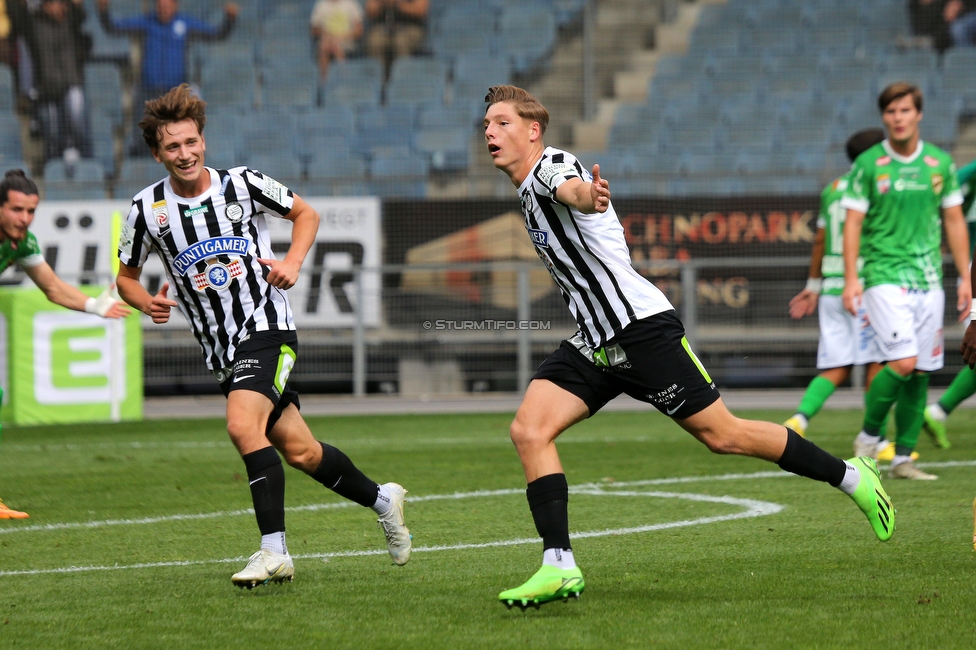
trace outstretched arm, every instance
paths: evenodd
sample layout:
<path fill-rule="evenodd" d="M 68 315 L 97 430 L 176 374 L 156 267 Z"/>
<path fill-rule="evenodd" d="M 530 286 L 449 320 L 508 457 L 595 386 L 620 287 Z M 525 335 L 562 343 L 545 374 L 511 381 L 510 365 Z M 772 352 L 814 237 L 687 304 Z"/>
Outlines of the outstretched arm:
<path fill-rule="evenodd" d="M 611 194 L 609 188 L 609 182 L 601 177 L 599 165 L 594 165 L 592 171 L 593 180 L 589 182 L 576 178 L 566 181 L 558 187 L 555 194 L 557 200 L 585 214 L 602 213 L 606 212 L 609 207 Z"/>
<path fill-rule="evenodd" d="M 111 297 L 111 289 L 105 292 L 97 298 L 89 297 L 75 287 L 62 281 L 45 261 L 38 265 L 24 268 L 26 273 L 51 302 L 76 311 L 93 313 L 106 318 L 119 318 L 127 315 L 131 312 L 123 305 Z"/>

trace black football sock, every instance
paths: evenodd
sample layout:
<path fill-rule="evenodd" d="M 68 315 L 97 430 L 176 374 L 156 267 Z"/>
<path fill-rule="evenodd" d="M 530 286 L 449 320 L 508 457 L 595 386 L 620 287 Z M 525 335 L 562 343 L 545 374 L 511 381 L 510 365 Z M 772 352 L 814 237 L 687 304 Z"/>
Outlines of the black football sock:
<path fill-rule="evenodd" d="M 242 456 L 246 469 L 258 526 L 262 536 L 285 531 L 285 514 L 284 507 L 285 477 L 282 463 L 274 447 L 270 446 Z"/>
<path fill-rule="evenodd" d="M 544 550 L 552 548 L 571 550 L 568 528 L 568 484 L 564 473 L 542 476 L 527 485 L 526 495 L 538 534 L 542 537 Z"/>
<path fill-rule="evenodd" d="M 781 457 L 777 463 L 781 469 L 804 477 L 826 482 L 834 487 L 839 487 L 846 473 L 846 464 L 843 460 L 833 456 L 808 440 L 804 439 L 794 431 L 787 428 L 788 435 L 786 447 Z"/>
<path fill-rule="evenodd" d="M 318 467 L 310 476 L 343 497 L 365 507 L 371 507 L 376 503 L 379 485 L 364 475 L 343 452 L 334 447 L 320 442 L 323 452 L 322 459 Z"/>

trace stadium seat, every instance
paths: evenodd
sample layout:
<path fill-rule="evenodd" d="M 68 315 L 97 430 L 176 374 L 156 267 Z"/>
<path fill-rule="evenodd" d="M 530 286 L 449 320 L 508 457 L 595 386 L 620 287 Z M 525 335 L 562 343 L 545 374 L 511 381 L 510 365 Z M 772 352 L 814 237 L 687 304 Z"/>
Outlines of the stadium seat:
<path fill-rule="evenodd" d="M 45 198 L 51 200 L 101 199 L 106 198 L 105 185 L 105 176 L 103 168 L 97 161 L 85 159 L 80 160 L 68 167 L 62 159 L 53 159 L 46 162 L 43 171 Z"/>
<path fill-rule="evenodd" d="M 15 91 L 13 75 L 9 66 L 5 64 L 0 64 L 0 113 L 7 113 L 13 111 Z"/>
<path fill-rule="evenodd" d="M 506 53 L 510 56 L 515 74 L 522 74 L 530 72 L 539 64 L 544 61 L 543 57 L 555 46 L 556 24 L 552 10 L 532 7 L 524 9 L 516 8 L 503 10 L 499 19 L 500 51 Z"/>
<path fill-rule="evenodd" d="M 326 106 L 344 105 L 360 107 L 378 105 L 380 101 L 384 71 L 381 63 L 371 58 L 352 59 L 332 64 L 323 91 L 323 101 Z"/>
<path fill-rule="evenodd" d="M 444 62 L 433 58 L 412 56 L 398 58 L 393 62 L 385 92 L 385 103 L 414 104 L 429 102 L 444 101 L 447 82 L 448 67 Z"/>
<path fill-rule="evenodd" d="M 293 156 L 285 154 L 265 152 L 252 154 L 248 158 L 248 167 L 259 171 L 288 185 L 293 184 L 303 176 L 301 162 Z"/>
<path fill-rule="evenodd" d="M 21 126 L 17 117 L 11 113 L 0 113 L 0 162 L 8 160 L 20 161 L 23 160 L 21 141 Z"/>
<path fill-rule="evenodd" d="M 414 150 L 426 156 L 431 170 L 438 171 L 459 171 L 468 168 L 469 154 L 470 129 L 462 128 L 436 127 L 415 131 L 413 144 Z"/>
<path fill-rule="evenodd" d="M 511 75 L 509 59 L 502 57 L 492 58 L 476 55 L 464 54 L 458 56 L 454 66 L 452 90 L 453 101 L 482 101 L 489 87 L 496 85 L 503 85 L 511 82 Z"/>
<path fill-rule="evenodd" d="M 496 15 L 491 7 L 479 7 L 475 4 L 467 5 L 450 7 L 436 22 L 429 38 L 431 51 L 440 59 L 446 61 L 465 55 L 489 58 L 496 49 L 497 34 L 495 29 Z"/>

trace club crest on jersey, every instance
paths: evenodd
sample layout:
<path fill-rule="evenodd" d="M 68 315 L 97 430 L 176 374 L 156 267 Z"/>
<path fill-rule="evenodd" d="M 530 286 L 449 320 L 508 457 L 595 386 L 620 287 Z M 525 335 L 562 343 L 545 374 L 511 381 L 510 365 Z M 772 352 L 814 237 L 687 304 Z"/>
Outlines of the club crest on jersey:
<path fill-rule="evenodd" d="M 876 166 L 885 166 L 891 163 L 892 161 L 890 156 L 885 155 L 881 157 L 876 160 Z"/>
<path fill-rule="evenodd" d="M 528 231 L 530 238 L 534 245 L 548 248 L 549 246 L 548 240 L 549 234 L 547 231 L 529 228 Z"/>
<path fill-rule="evenodd" d="M 194 264 L 219 254 L 223 254 L 235 256 L 245 256 L 248 251 L 248 240 L 243 237 L 226 236 L 202 240 L 191 245 L 179 253 L 173 260 L 173 268 L 182 275 L 186 275 L 188 271 Z"/>
<path fill-rule="evenodd" d="M 167 202 L 164 200 L 154 202 L 151 206 L 153 217 L 160 229 L 164 229 L 168 227 L 169 223 L 169 216 L 167 210 Z"/>
<path fill-rule="evenodd" d="M 932 174 L 931 178 L 932 188 L 936 194 L 941 194 L 943 187 L 943 179 L 942 175 L 938 174 Z"/>
<path fill-rule="evenodd" d="M 228 220 L 234 223 L 238 223 L 242 220 L 244 212 L 242 207 L 239 203 L 234 202 L 227 204 L 225 210 L 225 215 Z"/>
<path fill-rule="evenodd" d="M 889 192 L 891 188 L 891 180 L 889 174 L 883 174 L 878 176 L 876 183 L 878 192 L 881 194 L 885 194 Z"/>
<path fill-rule="evenodd" d="M 235 278 L 244 274 L 243 265 L 240 259 L 236 259 L 229 264 L 223 264 L 214 259 L 207 261 L 208 265 L 203 273 L 196 274 L 192 277 L 194 288 L 198 291 L 204 291 L 209 288 L 221 291 L 227 289 Z"/>

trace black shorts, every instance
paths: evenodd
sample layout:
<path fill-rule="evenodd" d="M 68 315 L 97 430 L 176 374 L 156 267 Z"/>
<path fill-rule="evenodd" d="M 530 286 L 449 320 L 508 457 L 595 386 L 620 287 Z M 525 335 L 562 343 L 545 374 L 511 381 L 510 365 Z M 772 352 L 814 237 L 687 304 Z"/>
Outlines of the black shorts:
<path fill-rule="evenodd" d="M 548 380 L 582 399 L 592 415 L 618 395 L 625 393 L 638 400 L 649 403 L 668 416 L 677 419 L 686 418 L 699 412 L 716 401 L 721 395 L 688 344 L 682 324 L 672 309 L 632 323 L 603 347 L 595 351 L 585 346 L 579 336 L 562 342 L 557 350 L 540 366 L 534 378 Z"/>
<path fill-rule="evenodd" d="M 267 396 L 275 406 L 268 422 L 267 431 L 270 431 L 288 405 L 293 404 L 300 409 L 298 393 L 292 388 L 288 380 L 297 358 L 297 333 L 292 330 L 271 330 L 254 332 L 236 348 L 234 363 L 229 375 L 219 384 L 226 398 L 233 390 L 251 390 Z"/>

